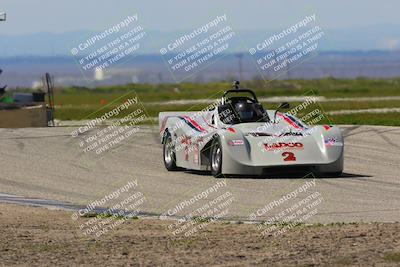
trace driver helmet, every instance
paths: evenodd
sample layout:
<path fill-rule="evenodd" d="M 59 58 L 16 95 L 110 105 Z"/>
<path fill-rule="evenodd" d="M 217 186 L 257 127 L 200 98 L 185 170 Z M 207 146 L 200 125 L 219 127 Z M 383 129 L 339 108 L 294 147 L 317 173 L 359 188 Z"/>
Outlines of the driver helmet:
<path fill-rule="evenodd" d="M 253 104 L 251 103 L 246 103 L 240 102 L 235 104 L 235 109 L 238 114 L 242 120 L 248 120 L 253 118 L 254 116 L 254 111 Z"/>

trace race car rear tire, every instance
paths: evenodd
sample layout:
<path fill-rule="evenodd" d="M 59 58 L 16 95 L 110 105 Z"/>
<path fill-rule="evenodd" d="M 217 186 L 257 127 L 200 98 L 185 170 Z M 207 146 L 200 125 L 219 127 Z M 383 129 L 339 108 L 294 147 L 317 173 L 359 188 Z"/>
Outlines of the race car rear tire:
<path fill-rule="evenodd" d="M 169 132 L 167 132 L 163 143 L 163 154 L 164 164 L 167 170 L 169 171 L 173 171 L 178 170 L 178 167 L 176 165 L 176 157 L 175 148 L 173 144 L 172 138 Z"/>
<path fill-rule="evenodd" d="M 213 140 L 211 148 L 211 153 L 210 157 L 211 165 L 211 172 L 213 176 L 217 178 L 221 178 L 223 176 L 222 173 L 222 149 L 221 142 L 219 137 L 218 137 Z"/>

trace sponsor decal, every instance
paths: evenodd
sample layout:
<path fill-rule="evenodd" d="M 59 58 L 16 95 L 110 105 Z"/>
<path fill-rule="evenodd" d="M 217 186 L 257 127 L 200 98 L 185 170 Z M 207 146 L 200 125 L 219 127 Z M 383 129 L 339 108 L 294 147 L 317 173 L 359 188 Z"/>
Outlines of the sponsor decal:
<path fill-rule="evenodd" d="M 331 137 L 333 138 L 328 138 L 324 140 L 325 145 L 327 146 L 331 146 L 338 141 L 337 140 L 335 137 Z"/>
<path fill-rule="evenodd" d="M 295 153 L 289 152 L 283 152 L 282 155 L 284 161 L 295 161 L 297 160 L 294 154 Z"/>
<path fill-rule="evenodd" d="M 265 149 L 268 150 L 294 150 L 303 149 L 304 145 L 303 144 L 299 142 L 294 143 L 290 143 L 278 142 L 280 143 L 264 144 Z"/>
<path fill-rule="evenodd" d="M 229 140 L 228 143 L 228 145 L 233 146 L 244 145 L 244 141 L 242 140 Z"/>
<path fill-rule="evenodd" d="M 324 142 L 326 147 L 335 146 L 343 146 L 343 143 L 338 141 L 336 137 L 330 137 L 324 140 Z"/>

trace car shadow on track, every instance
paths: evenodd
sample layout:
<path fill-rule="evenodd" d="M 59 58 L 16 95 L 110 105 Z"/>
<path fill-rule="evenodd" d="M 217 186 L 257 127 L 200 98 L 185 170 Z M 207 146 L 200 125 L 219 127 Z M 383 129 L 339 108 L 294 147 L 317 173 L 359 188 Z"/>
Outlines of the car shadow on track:
<path fill-rule="evenodd" d="M 225 178 L 232 179 L 310 179 L 314 178 L 329 179 L 335 179 L 358 178 L 368 178 L 373 176 L 363 174 L 349 173 L 344 172 L 339 176 L 318 176 L 311 173 L 284 173 L 274 174 L 252 175 L 223 175 L 219 178 L 215 179 L 221 179 Z M 211 176 L 211 172 L 209 171 L 184 170 L 184 172 L 195 175 L 204 176 Z"/>

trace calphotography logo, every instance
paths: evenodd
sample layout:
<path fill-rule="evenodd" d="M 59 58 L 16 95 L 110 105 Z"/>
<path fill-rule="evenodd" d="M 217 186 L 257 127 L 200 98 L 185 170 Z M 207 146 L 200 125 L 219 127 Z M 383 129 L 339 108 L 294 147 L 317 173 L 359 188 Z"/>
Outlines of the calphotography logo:
<path fill-rule="evenodd" d="M 236 35 L 232 28 L 228 23 L 228 19 L 226 14 L 219 15 L 205 24 L 193 30 L 182 35 L 178 38 L 167 44 L 160 49 L 160 53 L 163 57 L 167 65 L 170 69 L 176 81 L 182 81 L 188 78 L 214 62 L 219 58 L 229 51 L 230 44 Z"/>
<path fill-rule="evenodd" d="M 320 26 L 316 24 L 316 14 L 312 14 L 310 15 L 306 15 L 303 19 L 283 30 L 270 36 L 249 49 L 249 54 L 255 58 L 257 65 L 264 77 L 270 77 L 273 79 L 284 75 L 288 78 L 290 78 L 290 70 L 306 59 L 314 56 L 317 51 L 321 39 L 326 35 Z"/>
<path fill-rule="evenodd" d="M 235 200 L 234 195 L 226 189 L 227 183 L 225 179 L 222 182 L 218 182 L 214 185 L 195 195 L 178 203 L 173 207 L 169 209 L 160 216 L 161 219 L 165 219 L 173 217 L 177 220 L 167 226 L 170 231 L 171 231 L 172 237 L 188 237 L 198 235 L 200 232 L 204 232 L 205 228 L 211 223 L 222 219 L 227 216 L 228 216 L 230 207 Z"/>
<path fill-rule="evenodd" d="M 107 151 L 118 148 L 120 146 L 125 144 L 136 136 L 140 130 L 140 126 L 149 119 L 143 104 L 139 102 L 138 98 L 135 92 L 131 92 L 115 100 L 119 102 L 124 101 L 117 106 L 113 105 L 109 105 L 89 115 L 92 116 L 99 114 L 99 116 L 89 120 L 82 126 L 80 126 L 72 131 L 70 135 L 77 141 L 79 146 L 84 153 L 92 153 L 96 155 L 100 155 Z"/>
<path fill-rule="evenodd" d="M 144 40 L 147 34 L 143 27 L 139 23 L 139 17 L 137 13 L 132 15 L 129 15 L 119 22 L 97 33 L 85 40 L 79 43 L 71 49 L 71 53 L 76 59 L 81 69 L 83 74 L 89 78 L 95 71 L 95 79 L 100 80 L 104 79 L 104 72 L 114 66 L 116 66 L 132 58 L 137 55 L 140 48 L 142 40 Z"/>
<path fill-rule="evenodd" d="M 71 218 L 78 226 L 84 236 L 92 236 L 96 238 L 99 238 L 110 231 L 115 229 L 123 223 L 138 216 L 141 211 L 141 207 L 146 200 L 146 198 L 142 192 L 138 190 L 138 180 L 132 180 L 116 190 L 111 192 L 103 197 L 92 202 L 72 215 Z M 81 220 L 86 217 L 91 219 L 88 220 Z"/>
<path fill-rule="evenodd" d="M 267 237 L 271 236 L 276 237 L 299 225 L 309 221 L 318 213 L 318 209 L 323 201 L 324 199 L 319 191 L 315 191 L 316 184 L 316 180 L 306 181 L 306 182 L 294 190 L 282 195 L 281 197 L 272 201 L 249 215 L 249 219 L 253 221 L 256 220 L 261 222 L 257 227 L 263 237 Z"/>

